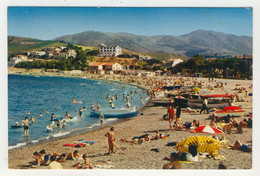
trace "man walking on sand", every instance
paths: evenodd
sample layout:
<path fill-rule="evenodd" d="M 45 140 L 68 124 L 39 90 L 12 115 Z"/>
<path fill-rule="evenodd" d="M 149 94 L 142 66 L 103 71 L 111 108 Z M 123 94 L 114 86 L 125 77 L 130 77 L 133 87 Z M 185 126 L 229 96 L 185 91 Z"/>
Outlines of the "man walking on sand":
<path fill-rule="evenodd" d="M 104 135 L 107 137 L 108 137 L 109 150 L 108 152 L 109 156 L 112 152 L 112 154 L 115 154 L 115 148 L 114 133 L 114 127 L 111 127 L 110 131 Z"/>
<path fill-rule="evenodd" d="M 200 114 L 205 110 L 207 111 L 207 114 L 209 114 L 208 101 L 208 100 L 206 97 L 203 102 L 203 104 L 201 109 Z"/>

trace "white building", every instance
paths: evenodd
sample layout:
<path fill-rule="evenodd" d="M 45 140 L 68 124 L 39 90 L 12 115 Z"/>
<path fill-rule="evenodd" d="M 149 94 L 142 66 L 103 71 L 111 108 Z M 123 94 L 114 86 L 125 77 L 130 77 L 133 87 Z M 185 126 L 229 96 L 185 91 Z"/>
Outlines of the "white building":
<path fill-rule="evenodd" d="M 75 50 L 70 49 L 69 51 L 68 49 L 68 57 L 72 57 L 75 58 L 77 54 Z"/>
<path fill-rule="evenodd" d="M 175 59 L 170 59 L 166 61 L 163 62 L 163 66 L 170 67 L 174 67 L 178 64 L 182 62 L 185 62 L 181 59 L 177 58 Z"/>
<path fill-rule="evenodd" d="M 150 60 L 153 59 L 149 56 L 144 56 L 140 55 L 139 58 L 139 60 Z"/>
<path fill-rule="evenodd" d="M 117 56 L 121 54 L 122 54 L 122 48 L 118 46 L 108 46 L 104 44 L 100 44 L 99 47 L 99 56 L 103 57 L 106 56 Z"/>
<path fill-rule="evenodd" d="M 8 64 L 8 66 L 14 66 L 18 63 L 25 61 L 27 61 L 27 56 L 23 55 L 18 55 L 14 57 L 10 59 L 10 60 Z"/>
<path fill-rule="evenodd" d="M 92 72 L 99 73 L 101 72 L 112 73 L 123 70 L 123 66 L 118 63 L 112 62 L 92 62 L 89 66 L 89 70 Z"/>

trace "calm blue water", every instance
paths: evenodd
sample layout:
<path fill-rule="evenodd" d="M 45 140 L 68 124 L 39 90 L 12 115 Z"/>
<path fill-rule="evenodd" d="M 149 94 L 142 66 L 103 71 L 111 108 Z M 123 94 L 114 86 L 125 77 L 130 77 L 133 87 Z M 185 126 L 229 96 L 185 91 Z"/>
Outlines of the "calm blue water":
<path fill-rule="evenodd" d="M 107 94 L 114 95 L 117 93 L 119 95 L 118 100 L 114 100 L 114 104 L 117 110 L 118 109 L 125 107 L 126 103 L 122 95 L 130 94 L 131 89 L 134 92 L 137 88 L 135 87 L 118 83 L 109 84 L 103 81 L 96 81 L 79 78 L 53 77 L 43 76 L 37 77 L 33 76 L 15 75 L 8 75 L 8 131 L 9 149 L 29 143 L 39 142 L 39 140 L 53 138 L 63 136 L 79 130 L 86 129 L 90 130 L 95 127 L 99 126 L 99 122 L 98 118 L 90 117 L 90 107 L 92 102 L 95 106 L 98 101 L 103 109 L 110 109 L 109 103 L 106 99 Z M 57 117 L 63 117 L 67 111 L 72 116 L 74 117 L 72 121 L 68 121 L 66 128 L 62 128 L 61 132 L 58 132 L 58 128 L 56 126 L 56 121 L 52 133 L 49 133 L 45 130 L 47 125 L 51 124 L 50 116 L 52 112 Z M 27 115 L 30 119 L 33 115 L 37 121 L 31 125 L 29 132 L 29 137 L 25 137 L 24 134 L 23 128 L 15 129 L 11 128 L 11 125 L 13 125 L 17 122 L 21 123 Z M 140 93 L 144 100 L 147 101 L 148 97 L 146 93 L 140 89 L 138 89 L 137 93 L 134 93 L 132 106 L 140 107 L 144 105 L 140 100 Z M 80 107 L 86 107 L 83 117 L 78 117 L 78 111 Z M 74 96 L 77 101 L 82 101 L 82 104 L 72 103 Z M 106 119 L 105 123 L 112 120 L 117 120 L 115 119 Z M 25 114 L 30 111 L 30 115 Z M 44 116 L 40 117 L 40 112 Z M 45 113 L 47 109 L 49 113 Z"/>

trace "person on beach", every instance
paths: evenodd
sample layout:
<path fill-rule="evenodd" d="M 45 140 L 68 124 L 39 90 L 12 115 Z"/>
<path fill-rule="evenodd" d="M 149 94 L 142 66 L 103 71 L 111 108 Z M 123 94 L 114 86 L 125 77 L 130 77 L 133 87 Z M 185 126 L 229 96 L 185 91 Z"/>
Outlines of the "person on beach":
<path fill-rule="evenodd" d="M 60 118 L 57 123 L 58 130 L 60 133 L 62 126 L 61 127 L 62 118 Z"/>
<path fill-rule="evenodd" d="M 81 158 L 81 156 L 78 151 L 79 150 L 75 150 L 75 151 L 68 154 L 67 157 L 68 160 L 76 160 L 80 158 Z"/>
<path fill-rule="evenodd" d="M 118 94 L 116 92 L 115 97 L 115 99 L 118 100 Z"/>
<path fill-rule="evenodd" d="M 206 97 L 203 102 L 202 108 L 201 109 L 200 114 L 204 111 L 206 110 L 207 112 L 207 114 L 209 114 L 208 101 L 208 100 Z"/>
<path fill-rule="evenodd" d="M 172 131 L 173 131 L 173 125 L 172 124 L 174 117 L 175 113 L 174 115 L 174 110 L 172 105 L 170 105 L 167 111 L 167 117 L 169 120 L 169 130 Z"/>
<path fill-rule="evenodd" d="M 79 162 L 71 166 L 74 167 L 74 169 L 93 169 L 93 165 L 92 162 L 88 157 L 87 159 L 87 154 L 83 154 L 82 159 L 83 157 L 84 163 L 80 164 L 82 163 L 79 163 Z"/>
<path fill-rule="evenodd" d="M 175 126 L 175 130 L 179 130 L 183 127 L 182 126 L 179 121 L 179 120 L 181 117 L 181 107 L 180 106 L 176 106 L 176 116 L 175 121 L 176 125 Z"/>
<path fill-rule="evenodd" d="M 109 132 L 104 135 L 107 137 L 108 137 L 108 143 L 109 147 L 108 154 L 110 155 L 111 154 L 115 154 L 115 145 L 116 147 L 114 136 L 115 135 L 114 132 L 114 127 L 111 127 Z"/>
<path fill-rule="evenodd" d="M 34 160 L 35 158 L 35 164 L 38 166 L 40 166 L 40 157 L 38 152 L 34 152 L 33 155 Z"/>
<path fill-rule="evenodd" d="M 233 150 L 240 150 L 244 152 L 252 152 L 252 143 L 250 144 L 244 144 L 239 141 L 239 140 L 235 140 L 237 141 L 233 144 L 235 145 L 229 145 L 229 147 Z"/>
<path fill-rule="evenodd" d="M 81 106 L 79 109 L 79 117 L 83 117 L 83 110 Z"/>
<path fill-rule="evenodd" d="M 24 136 L 29 136 L 29 128 L 30 122 L 28 118 L 29 117 L 25 117 L 24 121 L 23 119 L 23 125 L 22 123 L 24 130 Z"/>
<path fill-rule="evenodd" d="M 51 162 L 50 163 L 48 167 L 50 168 L 48 169 L 63 169 L 61 164 L 58 162 L 57 161 L 57 157 L 55 156 L 51 156 L 50 159 Z"/>
<path fill-rule="evenodd" d="M 102 112 L 100 112 L 100 116 L 99 117 L 101 128 L 103 128 L 104 118 L 105 118 Z"/>

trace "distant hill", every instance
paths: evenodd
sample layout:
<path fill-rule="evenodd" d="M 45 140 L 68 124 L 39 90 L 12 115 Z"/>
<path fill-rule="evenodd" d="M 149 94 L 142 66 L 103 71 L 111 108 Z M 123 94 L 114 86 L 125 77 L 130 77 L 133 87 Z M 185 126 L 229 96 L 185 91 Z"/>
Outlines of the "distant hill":
<path fill-rule="evenodd" d="M 76 44 L 80 44 L 90 46 L 98 46 L 98 44 L 103 43 L 110 45 L 118 45 L 126 49 L 141 53 L 160 53 L 179 54 L 190 57 L 196 54 L 203 54 L 201 55 L 218 53 L 223 55 L 228 54 L 252 54 L 252 37 L 244 36 L 238 36 L 230 34 L 226 34 L 218 32 L 203 30 L 198 30 L 185 35 L 177 36 L 164 35 L 152 36 L 142 36 L 126 33 L 109 33 L 105 32 L 89 31 L 75 34 L 71 35 L 62 36 L 54 39 L 55 40 L 59 40 Z"/>
<path fill-rule="evenodd" d="M 27 51 L 31 51 L 35 50 L 38 51 L 42 49 L 47 47 L 58 46 L 67 46 L 67 44 L 54 41 L 44 41 L 36 39 L 29 38 L 25 38 L 12 36 L 8 36 L 8 57 L 13 54 L 15 55 L 17 54 L 26 53 Z"/>

